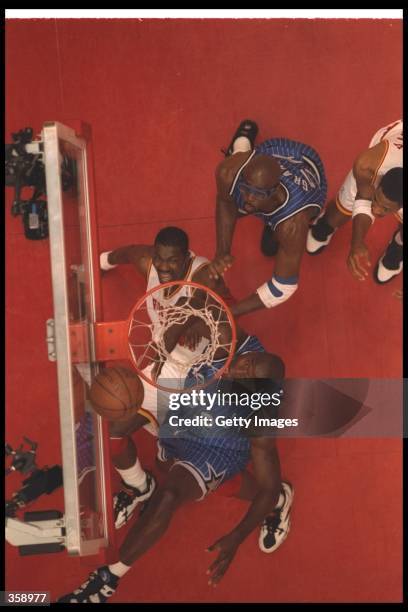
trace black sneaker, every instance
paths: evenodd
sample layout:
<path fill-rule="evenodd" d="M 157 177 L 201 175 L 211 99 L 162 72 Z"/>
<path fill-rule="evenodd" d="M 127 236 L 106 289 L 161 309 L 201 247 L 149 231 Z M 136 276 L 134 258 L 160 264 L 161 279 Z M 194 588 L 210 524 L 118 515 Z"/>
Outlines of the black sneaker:
<path fill-rule="evenodd" d="M 232 155 L 233 151 L 233 145 L 236 139 L 240 137 L 246 137 L 250 142 L 251 146 L 251 150 L 253 150 L 256 137 L 258 133 L 258 127 L 256 123 L 249 119 L 245 119 L 247 120 L 242 121 L 236 131 L 227 150 L 226 151 L 222 150 L 226 157 Z"/>
<path fill-rule="evenodd" d="M 109 569 L 108 566 L 103 566 L 91 573 L 87 581 L 81 585 L 78 589 L 62 597 L 57 600 L 58 603 L 105 603 L 107 599 L 114 594 L 119 582 L 119 577 L 115 576 Z"/>
<path fill-rule="evenodd" d="M 373 272 L 374 280 L 380 284 L 384 284 L 388 282 L 402 271 L 403 267 L 403 247 L 395 242 L 396 234 L 401 230 L 397 230 L 394 234 L 385 252 L 378 262 Z"/>
<path fill-rule="evenodd" d="M 277 254 L 279 247 L 279 243 L 276 238 L 274 230 L 268 225 L 265 225 L 263 231 L 261 241 L 261 251 L 264 255 L 269 257 L 274 256 Z"/>
<path fill-rule="evenodd" d="M 320 253 L 327 246 L 331 240 L 337 228 L 336 229 L 332 228 L 325 220 L 323 216 L 316 221 L 316 222 L 309 230 L 307 238 L 306 249 L 307 253 L 311 255 L 316 255 Z"/>
<path fill-rule="evenodd" d="M 266 517 L 262 524 L 259 537 L 259 546 L 262 551 L 266 553 L 274 552 L 283 542 L 286 538 L 290 530 L 290 513 L 294 495 L 294 489 L 290 483 L 282 482 L 282 488 L 281 492 L 284 497 L 284 501 L 281 507 L 276 509 L 274 513 Z"/>
<path fill-rule="evenodd" d="M 127 523 L 139 503 L 144 502 L 151 497 L 156 487 L 156 481 L 152 474 L 146 471 L 146 476 L 147 476 L 145 489 L 143 491 L 127 484 L 122 480 L 123 489 L 114 497 L 114 514 L 115 528 L 118 529 Z"/>

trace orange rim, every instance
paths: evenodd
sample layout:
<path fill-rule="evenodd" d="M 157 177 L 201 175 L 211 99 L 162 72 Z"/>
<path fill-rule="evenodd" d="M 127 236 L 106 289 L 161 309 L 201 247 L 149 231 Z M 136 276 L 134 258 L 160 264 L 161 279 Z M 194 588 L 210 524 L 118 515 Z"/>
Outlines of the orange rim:
<path fill-rule="evenodd" d="M 230 345 L 230 351 L 223 366 L 206 382 L 189 387 L 184 391 L 187 392 L 198 389 L 203 389 L 209 385 L 215 380 L 221 377 L 224 372 L 228 369 L 235 354 L 236 342 L 236 327 L 234 319 L 230 309 L 222 297 L 218 295 L 215 291 L 199 283 L 188 281 L 181 280 L 177 281 L 172 281 L 158 285 L 147 292 L 138 300 L 132 309 L 128 318 L 128 336 L 130 333 L 134 313 L 145 303 L 148 297 L 159 290 L 169 288 L 176 285 L 187 286 L 198 289 L 203 290 L 215 299 L 219 303 L 221 304 L 228 317 L 228 321 L 231 327 L 232 335 Z M 140 377 L 148 383 L 163 391 L 175 393 L 177 389 L 164 386 L 159 384 L 144 374 L 143 370 L 139 368 L 135 362 L 134 356 L 128 342 L 128 352 L 131 363 Z"/>

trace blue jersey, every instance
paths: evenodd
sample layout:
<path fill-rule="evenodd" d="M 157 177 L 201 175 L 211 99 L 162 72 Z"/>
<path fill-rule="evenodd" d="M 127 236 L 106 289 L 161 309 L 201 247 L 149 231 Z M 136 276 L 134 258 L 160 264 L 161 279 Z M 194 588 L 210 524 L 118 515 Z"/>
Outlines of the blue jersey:
<path fill-rule="evenodd" d="M 200 426 L 192 426 L 170 427 L 168 420 L 170 416 L 170 409 L 166 420 L 160 428 L 158 441 L 161 460 L 175 459 L 175 465 L 181 465 L 194 476 L 202 492 L 202 498 L 222 484 L 244 470 L 250 459 L 250 441 L 239 426 L 230 428 L 223 427 L 219 428 Z M 203 418 L 210 414 L 213 419 L 222 416 L 229 418 L 237 417 L 247 417 L 254 413 L 250 406 L 224 405 L 220 402 L 212 407 L 211 411 L 207 411 L 204 407 L 197 407 L 193 413 L 190 406 L 181 408 L 177 412 L 179 417 L 200 417 L 200 413 Z M 241 355 L 247 352 L 265 352 L 263 347 L 257 338 L 250 335 L 237 349 L 236 354 Z M 205 393 L 214 393 L 219 390 L 223 392 L 234 392 L 234 388 L 226 381 L 219 379 L 205 389 Z M 208 378 L 225 363 L 224 359 L 207 366 L 203 366 L 200 372 L 204 378 Z M 196 384 L 196 380 L 193 376 L 189 382 L 187 378 L 186 387 Z"/>
<path fill-rule="evenodd" d="M 327 191 L 327 183 L 322 162 L 316 151 L 308 145 L 283 138 L 275 138 L 264 142 L 255 148 L 249 157 L 238 170 L 231 185 L 229 193 L 235 201 L 238 211 L 242 214 L 249 214 L 243 209 L 244 201 L 240 188 L 241 183 L 243 183 L 242 172 L 251 159 L 258 155 L 266 155 L 274 157 L 279 163 L 282 171 L 280 182 L 286 193 L 286 199 L 277 209 L 269 213 L 257 213 L 253 215 L 259 217 L 274 230 L 282 222 L 305 209 L 313 209 L 317 215 L 325 203 Z"/>
<path fill-rule="evenodd" d="M 168 447 L 169 439 L 175 437 L 187 439 L 194 439 L 201 444 L 210 447 L 226 448 L 239 452 L 249 452 L 250 443 L 247 437 L 242 435 L 241 428 L 235 426 L 230 428 L 222 426 L 218 427 L 214 424 L 216 417 L 223 417 L 230 419 L 237 417 L 247 418 L 253 415 L 252 406 L 236 404 L 233 400 L 224 402 L 216 401 L 209 411 L 205 406 L 181 406 L 177 411 L 178 418 L 208 417 L 212 419 L 213 424 L 209 426 L 204 425 L 185 426 L 174 428 L 169 426 L 168 419 L 171 415 L 169 410 L 166 420 L 160 428 L 159 436 L 162 444 Z M 234 393 L 234 386 L 231 380 L 219 378 L 204 389 L 206 396 L 213 395 L 222 399 L 226 393 Z M 236 357 L 249 352 L 265 352 L 264 348 L 255 336 L 248 336 L 235 352 Z M 205 379 L 213 376 L 216 371 L 221 368 L 226 360 L 214 361 L 210 366 L 202 366 L 199 371 L 199 376 Z M 185 386 L 186 389 L 197 382 L 197 375 L 190 380 L 187 378 Z"/>

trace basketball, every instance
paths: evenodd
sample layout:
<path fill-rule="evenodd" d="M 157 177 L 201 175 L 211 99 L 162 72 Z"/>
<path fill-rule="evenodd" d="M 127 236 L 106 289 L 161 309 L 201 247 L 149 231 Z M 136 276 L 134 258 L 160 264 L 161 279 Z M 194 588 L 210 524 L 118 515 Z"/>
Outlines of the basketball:
<path fill-rule="evenodd" d="M 89 393 L 89 398 L 93 408 L 99 415 L 111 421 L 124 419 L 133 416 L 141 406 L 144 398 L 144 390 L 142 382 L 136 373 L 132 370 L 121 367 L 103 369 L 95 378 L 92 383 Z"/>

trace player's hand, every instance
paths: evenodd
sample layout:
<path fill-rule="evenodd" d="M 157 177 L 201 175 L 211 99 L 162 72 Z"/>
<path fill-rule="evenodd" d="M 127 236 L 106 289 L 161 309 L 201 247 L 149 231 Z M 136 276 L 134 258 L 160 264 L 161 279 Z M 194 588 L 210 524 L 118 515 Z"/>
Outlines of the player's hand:
<path fill-rule="evenodd" d="M 349 269 L 353 276 L 357 279 L 361 281 L 365 281 L 368 275 L 367 267 L 371 267 L 371 263 L 368 250 L 365 244 L 363 243 L 356 247 L 352 247 L 348 256 L 347 263 Z"/>
<path fill-rule="evenodd" d="M 203 336 L 200 330 L 200 322 L 196 322 L 188 328 L 180 338 L 179 343 L 183 345 L 188 347 L 191 351 L 195 350 L 200 342 Z"/>
<path fill-rule="evenodd" d="M 222 578 L 228 569 L 240 545 L 241 541 L 237 535 L 231 533 L 219 539 L 207 549 L 208 552 L 219 551 L 218 557 L 216 559 L 210 566 L 206 573 L 211 576 L 210 577 L 208 584 L 215 587 Z"/>
<path fill-rule="evenodd" d="M 230 255 L 224 255 L 222 256 L 218 256 L 213 259 L 210 263 L 208 267 L 209 277 L 216 280 L 223 276 L 226 271 L 231 267 L 234 261 L 234 257 Z"/>

